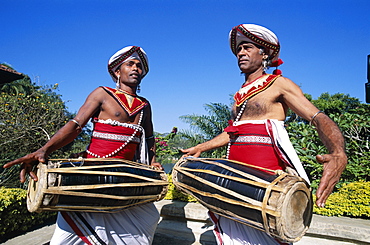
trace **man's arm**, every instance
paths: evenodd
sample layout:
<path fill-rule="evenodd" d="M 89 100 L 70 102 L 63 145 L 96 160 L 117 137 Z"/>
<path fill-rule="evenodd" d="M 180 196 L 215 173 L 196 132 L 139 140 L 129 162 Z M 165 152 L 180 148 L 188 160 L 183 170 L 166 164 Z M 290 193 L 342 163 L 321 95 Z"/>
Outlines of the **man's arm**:
<path fill-rule="evenodd" d="M 229 136 L 227 132 L 224 132 L 214 138 L 206 142 L 202 143 L 190 148 L 182 150 L 182 151 L 185 155 L 184 154 L 185 157 L 190 156 L 199 157 L 201 154 L 203 152 L 217 148 L 228 145 L 229 140 Z"/>
<path fill-rule="evenodd" d="M 339 180 L 341 175 L 345 168 L 347 163 L 347 157 L 345 153 L 345 144 L 344 139 L 340 130 L 338 126 L 326 115 L 322 113 L 320 113 L 313 119 L 312 123 L 316 128 L 318 133 L 321 140 L 328 150 L 329 154 L 321 155 L 316 156 L 317 161 L 323 164 L 323 172 L 319 187 L 318 188 L 316 194 L 317 198 L 316 205 L 323 208 L 328 197 L 334 189 L 335 185 Z"/>
<path fill-rule="evenodd" d="M 104 94 L 101 92 L 105 92 L 100 88 L 98 88 L 89 95 L 84 104 L 80 109 L 75 118 L 64 126 L 42 147 L 36 151 L 25 156 L 15 160 L 8 163 L 2 167 L 7 168 L 17 164 L 21 164 L 20 181 L 23 183 L 26 179 L 25 177 L 28 172 L 32 178 L 37 182 L 37 177 L 32 171 L 33 166 L 39 162 L 45 162 L 48 155 L 52 152 L 60 148 L 73 141 L 78 135 L 91 117 L 100 107 L 104 99 Z"/>
<path fill-rule="evenodd" d="M 332 191 L 335 185 L 339 180 L 342 173 L 347 163 L 347 157 L 345 153 L 344 138 L 339 128 L 329 117 L 322 113 L 316 114 L 319 110 L 309 101 L 305 97 L 299 87 L 289 79 L 281 77 L 276 81 L 278 86 L 281 90 L 283 101 L 298 115 L 311 122 L 315 126 L 321 140 L 328 150 L 329 154 L 321 155 L 316 156 L 317 161 L 323 164 L 323 172 L 318 189 L 316 193 L 317 198 L 316 203 L 318 207 L 324 207 L 326 200 Z"/>
<path fill-rule="evenodd" d="M 144 110 L 144 115 L 145 115 L 143 123 L 143 127 L 145 131 L 146 139 L 145 138 L 148 149 L 149 153 L 148 151 L 150 165 L 154 166 L 162 170 L 163 170 L 163 168 L 161 164 L 156 161 L 156 148 L 154 136 L 154 132 L 152 120 L 152 116 L 151 107 L 149 103 L 148 105 Z"/>

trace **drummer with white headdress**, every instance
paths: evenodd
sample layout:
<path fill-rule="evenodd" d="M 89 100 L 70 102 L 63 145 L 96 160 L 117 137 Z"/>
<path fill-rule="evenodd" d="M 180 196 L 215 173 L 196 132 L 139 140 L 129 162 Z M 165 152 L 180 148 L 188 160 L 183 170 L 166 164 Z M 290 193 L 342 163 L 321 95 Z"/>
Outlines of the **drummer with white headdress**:
<path fill-rule="evenodd" d="M 305 98 L 300 88 L 288 78 L 282 76 L 280 70 L 275 69 L 272 75 L 266 72 L 271 67 L 277 67 L 283 63 L 279 58 L 280 52 L 280 46 L 277 36 L 270 30 L 262 26 L 251 24 L 241 24 L 231 29 L 229 36 L 230 46 L 233 53 L 237 58 L 238 65 L 245 78 L 243 85 L 234 96 L 233 119 L 229 126 L 222 133 L 211 140 L 188 149 L 183 150 L 186 156 L 193 156 L 198 157 L 203 152 L 227 145 L 227 158 L 272 170 L 284 170 L 288 167 L 295 169 L 302 178 L 309 182 L 308 176 L 303 168 L 284 127 L 284 122 L 289 108 L 315 126 L 322 141 L 328 149 L 328 154 L 316 156 L 317 161 L 324 165 L 323 177 L 316 193 L 317 199 L 316 203 L 319 207 L 323 207 L 327 198 L 332 191 L 347 163 L 347 157 L 345 153 L 344 139 L 338 126 L 326 115 Z M 281 242 L 261 231 L 212 213 L 210 216 L 215 225 L 214 231 L 218 244 L 282 244 Z"/>
<path fill-rule="evenodd" d="M 153 128 L 150 103 L 146 99 L 137 95 L 137 91 L 142 79 L 149 71 L 147 56 L 143 49 L 137 46 L 128 46 L 118 51 L 109 59 L 108 70 L 116 84 L 116 88 L 100 87 L 94 90 L 87 98 L 75 117 L 63 127 L 40 149 L 23 157 L 8 163 L 4 167 L 10 167 L 16 164 L 22 164 L 21 177 L 21 182 L 24 182 L 26 173 L 30 174 L 31 178 L 37 181 L 37 177 L 32 170 L 33 166 L 39 162 L 45 162 L 50 153 L 73 141 L 90 119 L 94 123 L 94 128 L 91 141 L 83 157 L 90 158 L 117 158 L 136 161 L 163 169 L 161 165 L 155 161 L 155 143 L 153 135 Z M 51 240 L 50 244 L 149 244 L 153 241 L 154 234 L 159 218 L 159 214 L 153 203 L 136 206 L 116 213 L 63 212 L 58 213 L 56 230 Z"/>

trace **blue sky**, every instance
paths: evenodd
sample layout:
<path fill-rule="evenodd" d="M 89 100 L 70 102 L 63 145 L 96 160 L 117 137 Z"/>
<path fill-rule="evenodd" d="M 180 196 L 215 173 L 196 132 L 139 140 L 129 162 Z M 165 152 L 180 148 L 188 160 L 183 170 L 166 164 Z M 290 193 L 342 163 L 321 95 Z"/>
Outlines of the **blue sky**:
<path fill-rule="evenodd" d="M 155 131 L 162 133 L 171 131 L 173 125 L 185 130 L 189 126 L 180 120 L 179 116 L 191 114 L 205 114 L 204 105 L 213 102 L 230 103 L 230 95 L 237 91 L 243 82 L 235 58 L 229 48 L 228 33 L 233 26 L 244 23 L 260 24 L 267 27 L 276 33 L 281 44 L 281 58 L 285 63 L 280 67 L 284 75 L 300 85 L 303 91 L 316 98 L 323 92 L 348 94 L 365 102 L 364 90 L 367 68 L 367 56 L 370 52 L 370 1 L 364 0 L 332 1 L 334 0 L 308 1 L 293 0 L 279 1 L 195 0 L 188 1 L 166 0 L 146 0 L 129 1 L 107 0 L 95 1 L 81 0 L 35 0 L 31 1 L 7 0 L 0 0 L 0 14 L 2 21 L 0 32 L 0 61 L 11 65 L 18 71 L 29 75 L 33 81 L 40 85 L 59 84 L 59 91 L 71 112 L 76 112 L 90 92 L 100 85 L 115 87 L 107 71 L 107 62 L 111 55 L 123 47 L 130 45 L 141 46 L 148 54 L 150 70 L 142 82 L 140 95 L 146 97 L 152 104 Z"/>

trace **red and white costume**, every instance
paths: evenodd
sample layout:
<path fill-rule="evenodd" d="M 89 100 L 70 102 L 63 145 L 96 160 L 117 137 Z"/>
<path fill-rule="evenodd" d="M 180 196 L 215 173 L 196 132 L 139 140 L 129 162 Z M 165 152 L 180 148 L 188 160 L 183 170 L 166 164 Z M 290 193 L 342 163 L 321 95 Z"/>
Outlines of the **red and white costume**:
<path fill-rule="evenodd" d="M 285 169 L 285 166 L 290 166 L 296 169 L 300 176 L 309 182 L 308 178 L 299 159 L 290 142 L 282 121 L 266 119 L 268 120 L 249 120 L 236 122 L 224 130 L 232 134 L 229 156 L 229 160 L 235 160 L 273 170 Z M 285 244 L 278 241 L 264 232 L 238 222 L 210 212 L 210 217 L 215 226 L 214 231 L 218 245 L 253 245 L 257 244 L 270 245 L 278 245 Z"/>
<path fill-rule="evenodd" d="M 56 228 L 50 244 L 76 245 L 89 244 L 97 245 L 112 244 L 151 244 L 154 236 L 155 230 L 159 220 L 159 213 L 153 203 L 135 206 L 116 213 L 62 212 L 58 213 Z M 146 146 L 144 129 L 139 125 L 129 124 L 111 120 L 102 120 L 95 118 L 93 119 L 94 127 L 92 138 L 87 150 L 88 154 L 88 158 L 119 158 L 133 161 L 135 157 L 143 163 L 149 164 Z M 104 90 L 116 99 L 123 109 L 131 116 L 140 113 L 142 117 L 143 109 L 149 104 L 144 98 L 128 96 L 125 92 L 103 86 Z M 138 47 L 128 47 L 114 54 L 115 59 L 110 60 L 110 67 L 113 69 L 131 57 L 138 58 L 143 58 L 145 53 Z M 144 68 L 147 64 L 147 60 L 145 60 Z M 111 73 L 115 81 L 114 73 Z"/>
<path fill-rule="evenodd" d="M 230 135 L 230 139 L 228 151 L 228 159 L 235 160 L 273 170 L 284 169 L 289 166 L 295 169 L 302 178 L 309 182 L 309 180 L 285 130 L 283 122 L 274 119 L 239 121 L 240 116 L 243 111 L 248 100 L 255 95 L 269 88 L 280 75 L 274 75 L 266 74 L 243 86 L 234 96 L 236 106 L 239 107 L 239 114 L 234 122 L 224 130 Z M 213 213 L 209 211 L 209 215 L 214 224 L 214 232 L 218 245 L 277 245 L 286 244 L 279 241 L 262 231 Z M 230 33 L 230 46 L 232 51 L 236 56 L 238 45 L 243 42 L 250 42 L 263 47 L 268 55 L 271 62 L 268 66 L 278 66 L 283 62 L 279 59 L 280 47 L 276 35 L 264 27 L 252 24 L 244 24 L 234 27 Z"/>

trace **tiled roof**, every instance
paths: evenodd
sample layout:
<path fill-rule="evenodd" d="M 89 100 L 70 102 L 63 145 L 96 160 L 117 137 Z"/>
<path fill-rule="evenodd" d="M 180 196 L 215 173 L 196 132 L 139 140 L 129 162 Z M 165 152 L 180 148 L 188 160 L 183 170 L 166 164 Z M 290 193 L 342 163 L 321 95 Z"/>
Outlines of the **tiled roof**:
<path fill-rule="evenodd" d="M 0 64 L 0 84 L 7 83 L 17 80 L 21 79 L 25 76 L 24 75 L 6 66 Z"/>

